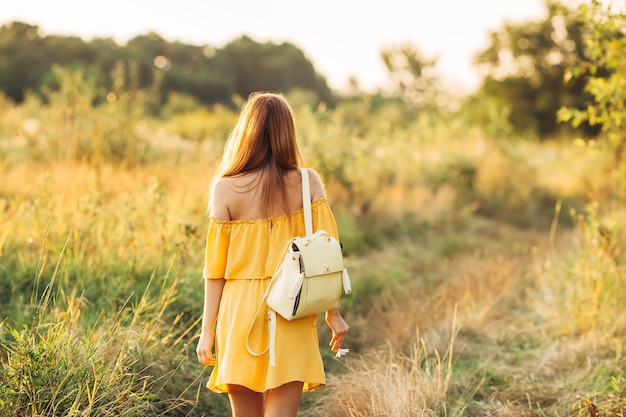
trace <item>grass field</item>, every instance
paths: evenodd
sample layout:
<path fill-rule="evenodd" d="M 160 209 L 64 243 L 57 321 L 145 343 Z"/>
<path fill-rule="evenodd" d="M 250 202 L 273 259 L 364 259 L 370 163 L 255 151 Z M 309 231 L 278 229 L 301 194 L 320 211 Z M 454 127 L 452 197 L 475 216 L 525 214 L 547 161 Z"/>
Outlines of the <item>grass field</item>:
<path fill-rule="evenodd" d="M 459 119 L 444 121 L 423 117 L 389 123 L 391 110 L 367 118 L 362 109 L 347 106 L 336 110 L 297 108 L 298 129 L 306 163 L 322 172 L 346 251 L 354 292 L 344 300 L 342 310 L 351 327 L 346 346 L 352 353 L 336 361 L 327 347 L 328 330 L 320 326 L 321 344 L 329 386 L 303 397 L 302 416 L 573 416 L 624 415 L 626 300 L 622 247 L 626 214 L 619 191 L 619 180 L 609 171 L 610 155 L 599 144 L 490 137 Z M 80 100 L 81 80 L 72 80 L 65 91 L 45 105 L 31 98 L 21 106 L 0 102 L 0 416 L 228 416 L 227 399 L 203 388 L 210 370 L 197 364 L 194 351 L 202 305 L 202 267 L 208 185 L 222 141 L 234 114 L 223 109 L 209 109 L 169 118 L 149 117 L 135 109 L 132 99 L 96 107 Z"/>

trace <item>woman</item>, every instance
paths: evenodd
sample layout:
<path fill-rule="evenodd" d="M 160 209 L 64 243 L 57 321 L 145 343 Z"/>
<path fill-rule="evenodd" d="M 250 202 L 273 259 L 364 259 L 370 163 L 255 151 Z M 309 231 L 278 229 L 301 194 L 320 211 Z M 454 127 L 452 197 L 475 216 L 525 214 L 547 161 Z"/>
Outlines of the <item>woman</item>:
<path fill-rule="evenodd" d="M 196 351 L 200 363 L 214 366 L 208 385 L 212 391 L 228 393 L 233 416 L 296 416 L 302 392 L 309 391 L 326 384 L 319 346 L 315 315 L 288 322 L 278 316 L 276 335 L 276 366 L 270 366 L 268 355 L 252 356 L 246 348 L 246 336 L 286 243 L 291 237 L 304 235 L 300 165 L 301 161 L 292 109 L 282 95 L 269 93 L 253 93 L 243 108 L 239 119 L 228 140 L 223 157 L 212 184 L 209 206 L 209 226 L 204 270 L 205 292 L 201 334 Z M 309 169 L 314 230 L 323 229 L 337 237 L 335 220 L 327 202 L 322 181 L 314 170 Z M 325 319 L 332 331 L 331 350 L 338 352 L 349 327 L 336 309 L 325 313 Z M 263 351 L 269 340 L 267 325 L 264 319 L 267 311 L 262 311 L 249 338 L 254 351 Z M 211 354 L 214 346 L 216 355 Z"/>

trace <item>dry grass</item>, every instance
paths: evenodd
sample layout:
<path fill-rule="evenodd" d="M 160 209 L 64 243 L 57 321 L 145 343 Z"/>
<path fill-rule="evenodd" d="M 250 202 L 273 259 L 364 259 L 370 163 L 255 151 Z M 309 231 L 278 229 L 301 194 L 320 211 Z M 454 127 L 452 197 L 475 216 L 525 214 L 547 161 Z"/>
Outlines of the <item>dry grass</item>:
<path fill-rule="evenodd" d="M 452 375 L 456 326 L 453 318 L 449 343 L 445 353 L 441 354 L 436 350 L 429 350 L 418 330 L 407 354 L 402 348 L 392 343 L 387 344 L 348 362 L 346 374 L 330 375 L 328 382 L 332 389 L 332 400 L 326 398 L 316 410 L 319 416 L 348 417 L 391 416 L 428 416 L 439 415 L 458 416 L 463 415 L 464 405 L 469 398 L 468 393 L 450 393 Z"/>
<path fill-rule="evenodd" d="M 352 261 L 351 269 L 355 271 L 353 283 L 357 298 L 362 284 L 376 293 L 376 302 L 360 307 L 361 314 L 349 316 L 352 332 L 348 347 L 357 347 L 344 372 L 330 378 L 332 389 L 318 402 L 334 404 L 336 408 L 327 407 L 318 412 L 326 416 L 359 416 L 382 415 L 394 416 L 437 415 L 543 416 L 566 415 L 571 406 L 585 404 L 587 389 L 611 379 L 624 365 L 624 347 L 615 327 L 605 328 L 609 332 L 584 330 L 567 335 L 560 330 L 573 324 L 567 311 L 549 295 L 558 288 L 566 305 L 575 302 L 581 281 L 566 281 L 553 275 L 556 266 L 576 275 L 576 269 L 569 269 L 571 256 L 579 250 L 579 230 L 560 227 L 551 234 L 549 230 L 525 230 L 475 219 L 472 225 L 457 232 L 464 239 L 471 239 L 472 243 L 443 259 L 437 251 L 440 241 L 450 234 L 430 235 L 418 242 L 404 241 Z M 454 370 L 444 399 L 438 403 L 433 378 L 434 372 L 423 367 L 430 364 L 426 344 L 435 352 L 449 351 L 451 340 L 444 337 L 450 332 L 446 321 L 455 305 L 459 307 L 456 319 L 458 329 L 454 338 Z M 596 394 L 596 403 L 613 404 L 620 394 Z M 622 233 L 615 220 L 605 219 L 604 224 L 618 236 Z M 574 264 L 594 262 L 592 256 L 583 252 Z M 608 303 L 601 315 L 618 314 L 613 303 Z M 594 236 L 585 247 L 603 251 Z M 562 283 L 546 293 L 546 279 Z M 362 283 L 358 279 L 373 276 L 379 278 Z M 413 337 L 415 328 L 420 328 L 419 342 Z M 620 324 L 619 315 L 614 315 L 613 324 Z M 378 281 L 389 283 L 375 288 Z M 391 403 L 390 398 L 398 398 L 398 403 Z M 609 282 L 620 282 L 607 276 Z M 604 250 L 603 256 L 613 253 Z"/>

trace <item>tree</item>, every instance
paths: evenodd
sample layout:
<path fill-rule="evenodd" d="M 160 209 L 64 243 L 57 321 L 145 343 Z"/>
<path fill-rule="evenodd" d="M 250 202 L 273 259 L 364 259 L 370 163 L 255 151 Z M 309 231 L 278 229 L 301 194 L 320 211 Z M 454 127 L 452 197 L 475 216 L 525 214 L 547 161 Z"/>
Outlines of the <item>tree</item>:
<path fill-rule="evenodd" d="M 418 48 L 408 43 L 403 45 L 388 47 L 382 50 L 381 57 L 389 74 L 392 85 L 392 93 L 403 100 L 407 104 L 421 108 L 431 105 L 436 105 L 437 97 L 439 93 L 437 85 L 438 81 L 435 71 L 435 66 L 437 62 L 436 58 L 426 58 Z"/>
<path fill-rule="evenodd" d="M 546 19 L 518 24 L 507 24 L 502 30 L 491 33 L 491 44 L 487 49 L 479 53 L 475 58 L 476 64 L 486 69 L 487 73 L 479 90 L 478 94 L 495 100 L 509 110 L 509 122 L 515 132 L 535 133 L 542 136 L 557 133 L 561 127 L 555 114 L 562 105 L 582 108 L 590 97 L 584 90 L 584 80 L 580 79 L 565 81 L 564 77 L 568 67 L 583 59 L 583 49 L 580 20 L 576 19 L 572 10 L 555 1 L 548 1 L 546 5 L 548 13 Z M 594 134 L 597 130 L 585 125 L 587 133 Z"/>
<path fill-rule="evenodd" d="M 598 0 L 592 0 L 590 4 L 581 4 L 578 17 L 583 29 L 584 51 L 584 59 L 567 69 L 566 79 L 585 80 L 585 90 L 593 98 L 583 110 L 569 106 L 562 107 L 558 114 L 560 121 L 570 122 L 575 128 L 584 123 L 600 127 L 613 148 L 616 166 L 621 166 L 626 171 L 625 157 L 626 135 L 626 14 L 614 12 L 610 6 L 604 8 Z"/>
<path fill-rule="evenodd" d="M 40 34 L 38 27 L 19 22 L 14 22 L 0 27 L 0 87 L 9 97 L 18 102 L 24 99 L 24 88 L 37 86 L 48 65 L 49 58 L 44 39 Z"/>
<path fill-rule="evenodd" d="M 216 64 L 221 74 L 229 74 L 233 77 L 234 93 L 245 98 L 252 92 L 262 90 L 287 92 L 293 89 L 307 90 L 316 94 L 319 101 L 332 105 L 336 102 L 334 96 L 327 84 L 325 79 L 316 72 L 312 63 L 299 48 L 289 43 L 276 44 L 269 42 L 262 44 L 256 42 L 247 36 L 244 36 L 231 42 L 221 49 L 217 50 L 215 57 Z"/>
<path fill-rule="evenodd" d="M 39 91 L 45 86 L 56 86 L 57 79 L 52 69 L 55 64 L 71 68 L 85 68 L 91 78 L 97 79 L 99 83 L 103 84 L 109 81 L 107 74 L 120 57 L 119 46 L 110 40 L 95 40 L 90 43 L 85 43 L 81 38 L 70 36 L 43 36 L 38 27 L 21 22 L 13 22 L 0 27 L 0 87 L 9 97 L 18 102 L 22 101 L 26 90 Z"/>

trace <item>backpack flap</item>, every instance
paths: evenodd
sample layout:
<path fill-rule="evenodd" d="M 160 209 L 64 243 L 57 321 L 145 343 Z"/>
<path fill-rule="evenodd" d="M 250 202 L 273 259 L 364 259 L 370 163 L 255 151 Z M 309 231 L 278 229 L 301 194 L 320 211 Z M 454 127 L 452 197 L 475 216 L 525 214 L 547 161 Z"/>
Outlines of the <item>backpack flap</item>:
<path fill-rule="evenodd" d="M 311 235 L 295 240 L 294 243 L 300 253 L 300 259 L 303 270 L 304 276 L 308 277 L 328 274 L 343 271 L 344 267 L 342 250 L 339 242 L 325 231 L 319 231 Z"/>

